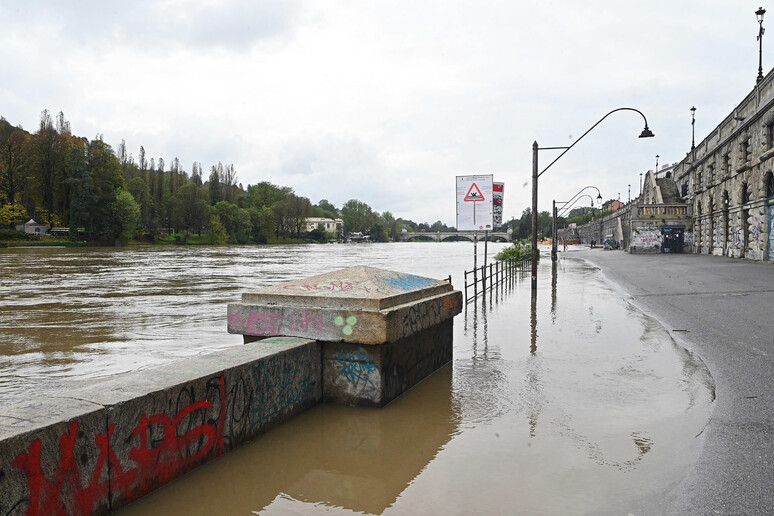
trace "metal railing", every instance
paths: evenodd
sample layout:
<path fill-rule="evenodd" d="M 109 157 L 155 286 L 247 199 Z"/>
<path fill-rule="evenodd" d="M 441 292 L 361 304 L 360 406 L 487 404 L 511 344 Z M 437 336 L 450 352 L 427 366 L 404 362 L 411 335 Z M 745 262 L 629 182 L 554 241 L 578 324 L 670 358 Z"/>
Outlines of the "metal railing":
<path fill-rule="evenodd" d="M 529 258 L 525 258 L 521 260 L 499 260 L 492 263 L 475 268 L 470 271 L 464 271 L 464 284 L 465 302 L 466 304 L 473 300 L 477 299 L 479 295 L 484 295 L 487 291 L 491 291 L 508 281 L 512 281 L 517 277 L 517 273 L 529 269 L 531 263 Z M 469 294 L 472 289 L 472 296 Z"/>

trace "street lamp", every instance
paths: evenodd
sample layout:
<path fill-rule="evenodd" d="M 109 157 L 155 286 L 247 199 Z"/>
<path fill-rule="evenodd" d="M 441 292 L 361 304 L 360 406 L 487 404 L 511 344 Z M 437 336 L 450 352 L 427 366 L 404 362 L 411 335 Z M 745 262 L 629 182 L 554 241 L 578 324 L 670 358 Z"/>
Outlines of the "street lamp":
<path fill-rule="evenodd" d="M 540 148 L 536 141 L 532 145 L 533 155 L 532 204 L 532 239 L 531 272 L 531 287 L 534 292 L 537 288 L 537 264 L 538 254 L 537 241 L 538 179 L 544 173 L 557 161 L 606 118 L 613 113 L 624 110 L 633 111 L 641 115 L 645 122 L 645 126 L 639 137 L 644 138 L 655 136 L 648 126 L 647 120 L 643 113 L 636 109 L 632 108 L 622 107 L 613 110 L 609 112 L 593 125 L 568 147 L 548 147 Z M 538 150 L 564 150 L 553 161 L 540 172 L 538 164 Z"/>
<path fill-rule="evenodd" d="M 563 216 L 567 215 L 569 210 L 581 199 L 584 197 L 588 197 L 591 201 L 592 215 L 592 222 L 593 220 L 593 215 L 594 199 L 590 195 L 586 194 L 580 195 L 576 194 L 573 198 L 575 200 L 563 201 L 565 202 L 560 201 L 559 204 L 563 204 L 561 211 Z M 554 218 L 554 233 L 557 233 L 556 224 L 557 226 L 557 218 L 560 216 L 556 207 L 556 201 L 554 201 L 554 208 L 553 212 Z M 555 246 L 552 249 L 552 261 L 557 261 L 557 250 Z M 598 202 L 601 202 L 601 194 L 597 198 Z"/>
<path fill-rule="evenodd" d="M 693 151 L 695 148 L 695 133 L 694 129 L 695 121 L 695 115 L 696 109 L 697 108 L 694 107 L 690 108 L 692 119 L 691 126 L 692 124 L 692 139 L 691 150 Z"/>
<path fill-rule="evenodd" d="M 755 12 L 759 25 L 759 33 L 757 39 L 759 42 L 759 66 L 757 79 L 756 84 L 760 82 L 763 78 L 762 67 L 762 38 L 765 31 L 762 25 L 764 15 L 766 11 L 763 7 L 759 7 L 759 9 Z"/>
<path fill-rule="evenodd" d="M 556 208 L 557 201 L 553 200 L 552 219 L 553 217 L 552 225 L 553 231 L 552 250 L 551 255 L 552 261 L 556 261 L 558 252 L 557 247 L 557 206 Z M 571 203 L 575 200 L 579 199 L 582 192 L 589 188 L 593 188 L 597 190 L 598 194 L 597 200 L 601 205 L 602 199 L 601 193 L 597 187 L 589 185 L 583 188 L 576 193 L 570 200 L 563 202 L 558 202 L 564 206 Z M 583 194 L 592 200 L 592 208 L 593 206 L 593 199 L 587 194 Z"/>

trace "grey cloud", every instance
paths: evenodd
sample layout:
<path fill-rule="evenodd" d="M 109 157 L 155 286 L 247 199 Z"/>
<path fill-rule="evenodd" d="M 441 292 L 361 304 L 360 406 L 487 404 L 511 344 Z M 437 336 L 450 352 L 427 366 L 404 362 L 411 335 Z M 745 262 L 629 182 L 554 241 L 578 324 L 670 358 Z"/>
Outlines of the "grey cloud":
<path fill-rule="evenodd" d="M 178 46 L 213 47 L 245 49 L 260 41 L 291 36 L 302 11 L 300 1 L 265 0 L 258 2 L 234 2 L 166 1 L 143 0 L 132 2 L 109 2 L 92 0 L 70 3 L 51 0 L 24 2 L 0 3 L 0 30 L 13 31 L 15 27 L 25 27 L 26 32 L 32 27 L 39 27 L 43 33 L 60 42 L 69 40 L 82 44 L 108 44 L 112 46 L 144 46 L 171 48 Z"/>

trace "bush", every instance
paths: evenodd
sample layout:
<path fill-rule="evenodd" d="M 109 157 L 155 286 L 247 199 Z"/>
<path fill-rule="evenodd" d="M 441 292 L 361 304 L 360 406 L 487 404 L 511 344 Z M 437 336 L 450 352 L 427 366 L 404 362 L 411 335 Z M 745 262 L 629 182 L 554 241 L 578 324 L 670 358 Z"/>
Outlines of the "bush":
<path fill-rule="evenodd" d="M 0 229 L 0 240 L 28 240 L 32 237 L 29 234 L 11 229 Z"/>
<path fill-rule="evenodd" d="M 505 261 L 511 260 L 512 261 L 520 261 L 528 259 L 531 259 L 531 252 L 532 248 L 530 244 L 519 242 L 514 242 L 511 246 L 500 251 L 495 257 L 496 260 Z M 539 258 L 539 252 L 538 254 L 538 260 Z"/>

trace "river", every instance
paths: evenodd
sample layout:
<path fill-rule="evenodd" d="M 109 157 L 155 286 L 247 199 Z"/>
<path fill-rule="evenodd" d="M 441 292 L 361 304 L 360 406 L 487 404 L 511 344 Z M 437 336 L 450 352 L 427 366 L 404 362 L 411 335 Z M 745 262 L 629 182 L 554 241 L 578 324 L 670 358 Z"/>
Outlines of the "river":
<path fill-rule="evenodd" d="M 705 367 L 689 352 L 675 344 L 660 324 L 640 313 L 592 267 L 568 254 L 554 267 L 545 255 L 540 265 L 538 296 L 533 304 L 527 276 L 467 307 L 455 320 L 454 361 L 384 409 L 376 410 L 320 405 L 120 512 L 124 514 L 514 514 L 595 514 L 658 513 L 669 507 L 672 492 L 701 447 L 701 433 L 712 411 L 715 387 Z M 188 356 L 241 345 L 241 337 L 225 333 L 226 304 L 255 288 L 353 265 L 367 265 L 441 279 L 451 275 L 457 289 L 463 285 L 462 271 L 472 268 L 472 244 L 463 242 L 249 247 L 158 247 L 79 249 L 52 248 L 0 249 L 0 407 L 24 396 L 57 396 L 74 383 L 161 365 Z M 489 261 L 504 244 L 489 243 Z"/>

